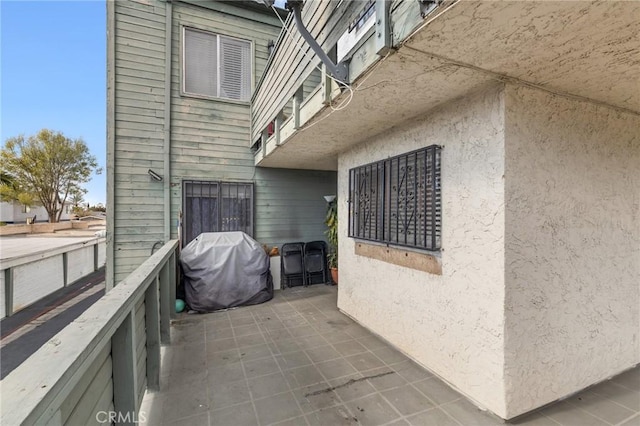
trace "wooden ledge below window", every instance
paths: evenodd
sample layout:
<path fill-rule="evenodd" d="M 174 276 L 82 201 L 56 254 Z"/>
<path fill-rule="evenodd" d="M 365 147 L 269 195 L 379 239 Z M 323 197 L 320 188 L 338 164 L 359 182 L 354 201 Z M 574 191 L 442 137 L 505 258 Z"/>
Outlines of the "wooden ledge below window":
<path fill-rule="evenodd" d="M 411 251 L 405 249 L 371 244 L 360 242 L 356 242 L 355 247 L 355 254 L 393 264 L 437 275 L 442 275 L 441 261 L 438 258 L 430 254 Z"/>

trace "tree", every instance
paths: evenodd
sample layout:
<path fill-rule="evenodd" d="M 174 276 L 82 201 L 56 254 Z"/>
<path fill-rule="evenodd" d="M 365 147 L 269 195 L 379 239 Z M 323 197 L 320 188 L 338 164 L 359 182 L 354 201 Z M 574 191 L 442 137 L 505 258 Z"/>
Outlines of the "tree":
<path fill-rule="evenodd" d="M 60 132 L 44 129 L 26 139 L 22 135 L 8 139 L 0 152 L 1 174 L 10 178 L 10 184 L 5 184 L 4 179 L 0 185 L 0 195 L 4 199 L 10 199 L 20 201 L 38 200 L 48 212 L 50 222 L 58 222 L 62 214 L 64 204 L 71 195 L 76 196 L 85 192 L 81 185 L 89 181 L 93 171 L 100 173 L 95 156 L 91 155 L 87 146 L 82 139 L 69 139 Z"/>
<path fill-rule="evenodd" d="M 7 173 L 3 171 L 0 171 L 0 185 L 13 186 L 14 186 L 15 181 L 13 177 Z"/>
<path fill-rule="evenodd" d="M 34 203 L 34 195 L 23 190 L 16 181 L 15 177 L 4 171 L 0 171 L 0 201 L 10 201 L 8 202 L 17 201 L 26 206 L 31 207 Z"/>
<path fill-rule="evenodd" d="M 86 194 L 86 190 L 81 188 L 80 189 L 69 192 L 69 200 L 74 207 L 78 207 L 84 200 L 84 195 Z"/>

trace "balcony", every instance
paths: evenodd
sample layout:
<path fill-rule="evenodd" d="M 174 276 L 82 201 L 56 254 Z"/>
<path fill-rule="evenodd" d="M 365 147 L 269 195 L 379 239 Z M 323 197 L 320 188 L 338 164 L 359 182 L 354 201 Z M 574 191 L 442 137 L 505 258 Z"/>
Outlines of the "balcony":
<path fill-rule="evenodd" d="M 531 86 L 566 96 L 588 99 L 628 111 L 640 112 L 640 97 L 637 90 L 637 75 L 631 75 L 630 57 L 638 54 L 636 24 L 640 6 L 633 2 L 594 3 L 587 5 L 580 2 L 505 2 L 445 1 L 436 6 L 429 2 L 408 1 L 388 2 L 380 0 L 373 3 L 357 1 L 306 1 L 302 11 L 302 21 L 329 56 L 346 62 L 349 69 L 349 88 L 341 87 L 332 80 L 297 30 L 290 16 L 254 94 L 251 111 L 252 122 L 251 143 L 255 149 L 255 162 L 258 166 L 330 170 L 336 170 L 339 153 L 409 119 L 426 114 L 440 105 L 491 85 L 508 84 Z M 365 12 L 372 3 L 375 9 L 373 14 Z"/>
<path fill-rule="evenodd" d="M 329 127 L 345 128 L 330 113 L 343 108 L 351 95 L 348 88 L 339 84 L 329 76 L 324 66 L 297 30 L 292 14 L 290 14 L 265 70 L 252 99 L 252 141 L 256 148 L 256 165 L 270 167 L 288 167 L 286 156 L 297 143 L 292 141 L 304 133 L 304 140 L 316 139 Z M 306 27 L 322 48 L 336 62 L 348 63 L 350 81 L 355 81 L 377 62 L 389 51 L 389 34 L 386 23 L 389 16 L 389 2 L 379 1 L 348 1 L 340 2 L 319 1 L 305 2 L 302 12 L 302 19 Z M 305 144 L 305 149 L 295 150 L 297 157 L 296 168 L 337 170 L 337 153 L 342 147 L 339 142 L 333 142 L 321 137 L 321 143 Z M 395 11 L 395 16 L 406 14 L 419 17 L 418 2 L 400 2 Z M 374 134 L 377 130 L 360 127 L 359 131 L 346 130 L 345 137 L 356 134 Z M 396 35 L 401 38 L 414 23 L 398 31 Z M 331 118 L 316 129 L 311 124 Z"/>
<path fill-rule="evenodd" d="M 388 424 L 437 425 L 504 424 L 500 419 L 480 409 L 436 376 L 337 310 L 337 287 L 319 285 L 277 291 L 273 300 L 264 304 L 201 315 L 182 314 L 169 325 L 169 310 L 172 305 L 177 242 L 169 242 L 145 263 L 45 345 L 2 381 L 1 424 L 129 424 L 278 425 Z M 640 417 L 640 371 L 637 367 L 556 404 L 506 424 L 608 424 L 635 425 Z"/>

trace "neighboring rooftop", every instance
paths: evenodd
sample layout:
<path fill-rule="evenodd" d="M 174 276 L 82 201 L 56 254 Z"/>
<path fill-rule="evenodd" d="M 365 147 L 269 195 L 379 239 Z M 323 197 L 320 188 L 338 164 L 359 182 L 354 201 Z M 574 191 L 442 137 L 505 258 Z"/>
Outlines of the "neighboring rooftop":
<path fill-rule="evenodd" d="M 63 235 L 60 233 L 50 234 L 46 234 L 11 236 L 4 236 L 0 237 L 0 261 L 6 261 L 24 256 L 51 251 L 75 244 L 93 241 L 97 238 L 95 235 L 96 229 L 89 230 L 71 230 L 63 231 Z"/>

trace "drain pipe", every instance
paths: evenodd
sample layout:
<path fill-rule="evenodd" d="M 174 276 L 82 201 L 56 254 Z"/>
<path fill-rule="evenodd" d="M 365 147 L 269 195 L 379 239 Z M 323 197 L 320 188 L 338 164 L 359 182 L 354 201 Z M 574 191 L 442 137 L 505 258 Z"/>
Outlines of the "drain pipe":
<path fill-rule="evenodd" d="M 301 12 L 303 0 L 288 0 L 286 4 L 286 8 L 293 12 L 297 28 L 304 39 L 327 68 L 330 74 L 337 80 L 345 84 L 348 84 L 348 66 L 344 63 L 335 64 L 328 56 L 302 23 Z"/>

